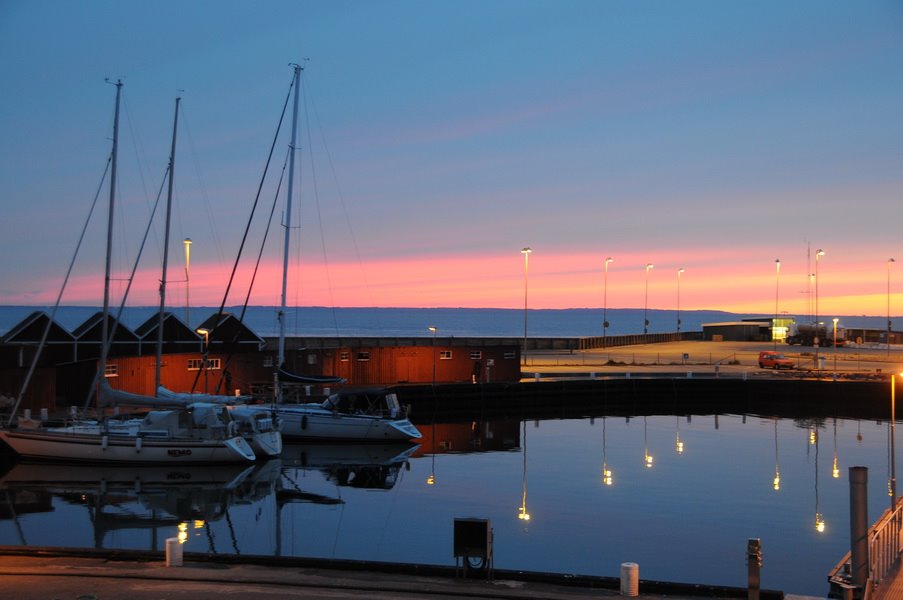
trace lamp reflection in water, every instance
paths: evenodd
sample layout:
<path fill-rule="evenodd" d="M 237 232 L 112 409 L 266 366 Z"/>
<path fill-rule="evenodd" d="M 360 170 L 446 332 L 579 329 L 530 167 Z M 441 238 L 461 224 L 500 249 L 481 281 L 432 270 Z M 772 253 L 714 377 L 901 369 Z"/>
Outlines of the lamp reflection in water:
<path fill-rule="evenodd" d="M 603 441 L 602 439 L 603 450 L 602 473 L 602 481 L 604 485 L 611 486 L 613 483 L 612 471 L 607 467 L 606 450 L 606 418 L 603 416 L 602 421 Z"/>
<path fill-rule="evenodd" d="M 527 489 L 526 482 L 527 460 L 527 432 L 526 419 L 523 422 L 523 465 L 522 488 L 522 502 L 519 509 L 518 518 L 525 522 L 529 521 L 531 517 L 527 510 Z"/>
<path fill-rule="evenodd" d="M 780 490 L 780 471 L 779 464 L 778 441 L 778 421 L 775 417 L 774 422 L 774 431 L 775 453 L 775 476 L 773 480 L 773 488 L 776 492 Z"/>
<path fill-rule="evenodd" d="M 834 443 L 833 463 L 832 470 L 832 477 L 836 479 L 840 478 L 840 472 L 838 463 L 837 450 L 837 420 L 835 416 L 833 425 Z"/>
<path fill-rule="evenodd" d="M 429 475 L 426 480 L 427 485 L 435 485 L 436 481 L 435 474 L 436 441 L 436 424 L 434 419 L 432 426 L 432 442 L 431 465 L 431 471 Z"/>
<path fill-rule="evenodd" d="M 814 462 L 815 468 L 815 478 L 814 482 L 815 494 L 815 530 L 819 533 L 824 533 L 826 526 L 824 516 L 820 513 L 819 506 L 818 473 L 818 456 L 819 452 L 818 435 L 815 423 L 810 431 L 810 444 L 814 444 L 815 448 L 815 458 Z"/>
<path fill-rule="evenodd" d="M 676 416 L 676 425 L 677 429 L 676 434 L 675 450 L 677 454 L 682 454 L 684 451 L 684 442 L 680 439 L 679 422 L 679 417 Z"/>
<path fill-rule="evenodd" d="M 647 434 L 647 419 L 644 415 L 644 466 L 647 468 L 651 468 L 653 465 L 653 457 L 648 453 Z"/>

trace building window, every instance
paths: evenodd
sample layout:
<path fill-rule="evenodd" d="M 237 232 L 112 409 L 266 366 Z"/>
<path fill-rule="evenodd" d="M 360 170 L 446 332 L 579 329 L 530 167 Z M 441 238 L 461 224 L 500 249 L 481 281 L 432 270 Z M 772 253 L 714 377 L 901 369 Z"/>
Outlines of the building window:
<path fill-rule="evenodd" d="M 263 362 L 263 367 L 266 368 L 273 368 L 274 364 L 274 360 L 273 356 L 269 355 L 268 355 L 264 357 Z"/>
<path fill-rule="evenodd" d="M 308 365 L 316 365 L 317 363 L 317 355 L 315 354 L 308 354 L 307 357 L 307 361 Z"/>
<path fill-rule="evenodd" d="M 118 365 L 114 364 L 106 363 L 105 368 L 104 377 L 118 377 Z"/>
<path fill-rule="evenodd" d="M 475 360 L 481 360 L 482 358 L 482 351 L 471 351 L 470 354 L 470 359 Z"/>
<path fill-rule="evenodd" d="M 452 351 L 450 350 L 443 350 L 439 352 L 439 359 L 442 360 L 451 360 L 452 358 Z"/>
<path fill-rule="evenodd" d="M 188 359 L 187 367 L 189 371 L 196 371 L 201 369 L 204 363 L 204 358 L 198 359 Z M 207 359 L 207 370 L 217 370 L 221 369 L 221 360 L 218 358 Z"/>
<path fill-rule="evenodd" d="M 341 351 L 343 352 L 340 352 L 340 361 L 345 362 L 349 361 L 350 359 L 350 352 L 345 351 Z"/>
<path fill-rule="evenodd" d="M 370 352 L 368 351 L 361 351 L 357 353 L 357 360 L 360 361 L 369 361 L 370 359 Z"/>
<path fill-rule="evenodd" d="M 512 351 L 507 351 L 503 354 L 504 359 L 512 360 L 516 359 L 516 352 Z"/>

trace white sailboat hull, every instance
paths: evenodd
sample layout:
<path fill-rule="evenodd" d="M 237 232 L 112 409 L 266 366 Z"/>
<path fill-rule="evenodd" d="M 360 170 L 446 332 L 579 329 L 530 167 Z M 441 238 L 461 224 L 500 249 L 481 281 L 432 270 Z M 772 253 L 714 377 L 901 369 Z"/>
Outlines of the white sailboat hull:
<path fill-rule="evenodd" d="M 222 440 L 166 439 L 120 435 L 97 435 L 86 433 L 51 432 L 46 430 L 0 429 L 0 438 L 19 456 L 32 459 L 133 464 L 201 464 L 247 462 L 255 460 L 254 451 L 242 437 L 235 437 Z"/>
<path fill-rule="evenodd" d="M 310 439 L 344 441 L 403 441 L 421 438 L 421 433 L 406 419 L 392 419 L 370 415 L 352 415 L 328 411 L 315 404 L 309 405 L 278 405 L 274 408 L 262 407 L 258 410 L 274 411 L 280 420 L 282 437 L 289 439 Z"/>

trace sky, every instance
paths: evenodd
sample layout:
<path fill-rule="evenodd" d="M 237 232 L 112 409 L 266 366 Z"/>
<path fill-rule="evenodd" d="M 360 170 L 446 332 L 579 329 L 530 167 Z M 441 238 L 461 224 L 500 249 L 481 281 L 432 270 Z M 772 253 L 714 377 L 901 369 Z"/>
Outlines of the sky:
<path fill-rule="evenodd" d="M 122 296 L 169 160 L 175 98 L 180 97 L 166 304 L 204 306 L 242 303 L 274 306 L 280 303 L 286 183 L 276 191 L 289 144 L 290 112 L 278 138 L 267 180 L 259 184 L 292 79 L 291 63 L 303 64 L 287 302 L 299 306 L 459 307 L 542 308 L 607 307 L 810 314 L 836 315 L 903 315 L 903 3 L 896 1 L 548 0 L 243 1 L 0 0 L 0 304 L 46 306 L 55 303 L 95 195 L 99 198 L 63 297 L 63 304 L 101 304 L 109 193 L 101 184 L 113 134 L 114 80 L 123 81 L 111 276 L 114 302 Z M 131 305 L 157 305 L 163 251 L 163 208 L 159 208 L 128 298 Z M 248 233 L 232 285 L 227 285 L 247 226 Z M 252 287 L 250 272 L 259 251 L 262 265 Z M 192 239 L 187 275 L 183 239 Z M 272 207 L 275 218 L 264 245 L 264 231 Z"/>

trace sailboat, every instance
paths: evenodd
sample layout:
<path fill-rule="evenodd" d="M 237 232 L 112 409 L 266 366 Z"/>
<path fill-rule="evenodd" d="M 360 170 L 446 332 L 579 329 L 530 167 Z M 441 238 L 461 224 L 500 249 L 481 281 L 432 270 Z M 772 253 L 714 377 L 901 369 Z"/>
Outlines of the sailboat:
<path fill-rule="evenodd" d="M 320 403 L 290 403 L 285 401 L 283 385 L 287 383 L 317 384 L 344 383 L 343 378 L 324 376 L 304 376 L 293 373 L 285 367 L 285 316 L 287 301 L 287 289 L 294 174 L 296 166 L 295 156 L 297 133 L 301 65 L 293 64 L 293 114 L 285 212 L 283 270 L 280 311 L 278 312 L 279 336 L 275 378 L 273 404 L 271 408 L 255 405 L 248 408 L 260 411 L 273 411 L 281 422 L 282 437 L 299 440 L 312 440 L 376 441 L 417 440 L 423 436 L 406 416 L 394 393 L 384 390 L 356 391 L 344 390 L 330 396 Z"/>
<path fill-rule="evenodd" d="M 255 461 L 254 451 L 239 433 L 229 414 L 218 405 L 197 403 L 184 408 L 150 411 L 141 419 L 122 420 L 106 418 L 93 422 L 82 421 L 60 427 L 51 427 L 22 420 L 14 423 L 12 417 L 6 428 L 0 429 L 0 439 L 20 456 L 33 459 L 146 464 L 166 463 L 197 464 Z M 118 142 L 119 111 L 122 82 L 117 80 L 112 150 L 111 154 L 109 216 L 108 220 L 103 320 L 103 343 L 98 374 L 102 376 L 105 370 L 110 336 L 108 326 L 112 236 Z M 169 177 L 171 202 L 172 172 L 179 99 L 177 99 Z M 102 378 L 98 394 L 110 388 Z M 161 362 L 158 356 L 157 370 Z"/>

